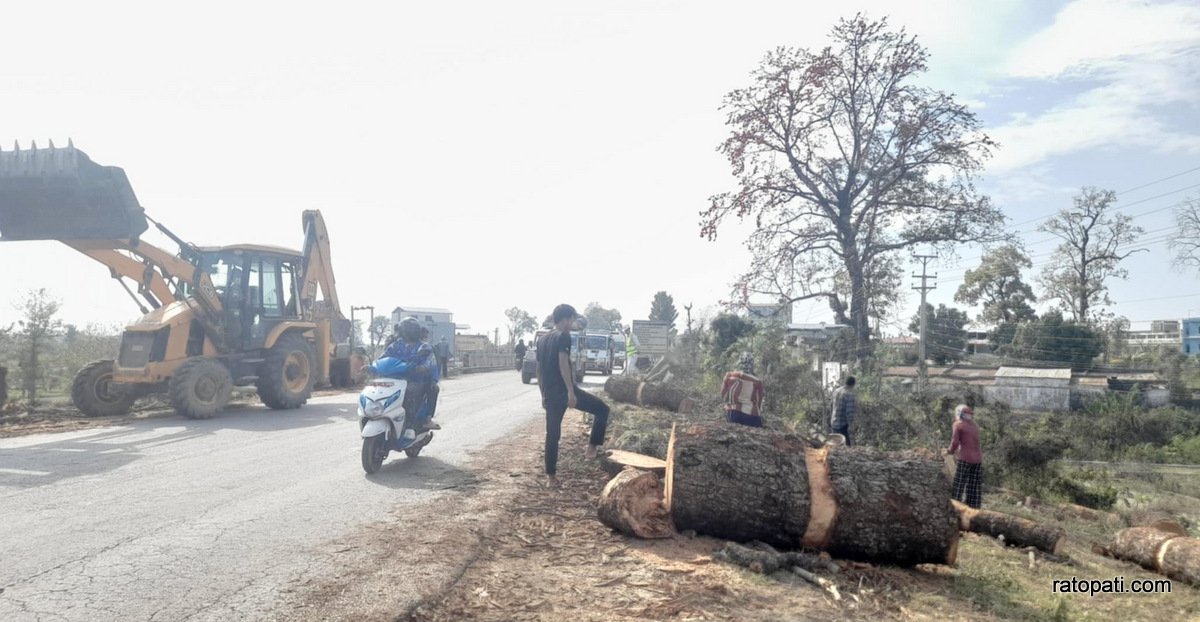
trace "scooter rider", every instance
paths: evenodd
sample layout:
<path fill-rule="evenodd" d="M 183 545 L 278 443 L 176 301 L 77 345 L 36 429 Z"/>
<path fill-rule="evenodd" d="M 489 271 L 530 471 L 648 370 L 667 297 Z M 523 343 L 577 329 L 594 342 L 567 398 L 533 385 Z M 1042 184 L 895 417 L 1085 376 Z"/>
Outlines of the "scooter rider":
<path fill-rule="evenodd" d="M 410 367 L 407 375 L 410 385 L 409 393 L 412 397 L 405 406 L 408 413 L 407 424 L 415 427 L 424 422 L 423 429 L 440 430 L 440 426 L 432 421 L 440 389 L 438 385 L 439 370 L 433 355 L 432 347 L 421 339 L 423 329 L 415 317 L 405 317 L 395 328 L 397 339 L 388 346 L 383 356 L 395 358 L 408 363 Z M 416 434 L 410 429 L 406 429 L 404 435 Z"/>

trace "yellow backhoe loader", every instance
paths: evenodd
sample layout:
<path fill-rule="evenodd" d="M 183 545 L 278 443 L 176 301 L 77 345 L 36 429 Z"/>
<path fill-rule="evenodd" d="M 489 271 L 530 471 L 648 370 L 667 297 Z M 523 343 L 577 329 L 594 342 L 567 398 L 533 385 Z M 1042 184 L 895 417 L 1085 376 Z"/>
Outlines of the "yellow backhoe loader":
<path fill-rule="evenodd" d="M 298 408 L 309 399 L 314 386 L 350 384 L 349 321 L 340 313 L 325 223 L 319 210 L 303 211 L 304 251 L 259 245 L 195 246 L 145 215 L 122 168 L 98 165 L 72 145 L 50 148 L 0 151 L 0 241 L 56 240 L 105 265 L 141 308 L 143 316 L 125 329 L 116 359 L 92 362 L 77 373 L 72 385 L 72 402 L 89 417 L 126 413 L 138 397 L 164 392 L 178 413 L 196 419 L 212 417 L 227 404 L 234 386 L 255 386 L 262 401 L 272 409 Z M 139 239 L 151 223 L 180 248 L 172 253 Z"/>

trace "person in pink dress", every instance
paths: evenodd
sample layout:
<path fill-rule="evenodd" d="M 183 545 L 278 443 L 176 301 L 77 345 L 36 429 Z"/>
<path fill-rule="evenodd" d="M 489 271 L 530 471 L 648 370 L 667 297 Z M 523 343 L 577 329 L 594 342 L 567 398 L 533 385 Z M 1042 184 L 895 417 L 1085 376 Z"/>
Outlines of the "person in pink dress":
<path fill-rule="evenodd" d="M 953 486 L 953 499 L 967 503 L 969 507 L 980 508 L 982 488 L 982 457 L 979 427 L 973 419 L 973 410 L 963 403 L 956 408 L 956 421 L 953 425 L 952 441 L 947 453 L 956 456 L 956 468 Z"/>

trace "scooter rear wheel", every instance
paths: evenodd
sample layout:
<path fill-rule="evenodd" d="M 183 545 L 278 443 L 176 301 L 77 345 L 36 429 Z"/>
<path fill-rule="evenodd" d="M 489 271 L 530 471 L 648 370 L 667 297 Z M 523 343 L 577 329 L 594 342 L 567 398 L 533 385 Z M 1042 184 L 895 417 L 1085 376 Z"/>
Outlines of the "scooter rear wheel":
<path fill-rule="evenodd" d="M 379 471 L 388 453 L 385 434 L 379 434 L 374 436 L 363 439 L 362 454 L 361 453 L 362 465 L 366 473 L 371 474 L 375 473 Z"/>

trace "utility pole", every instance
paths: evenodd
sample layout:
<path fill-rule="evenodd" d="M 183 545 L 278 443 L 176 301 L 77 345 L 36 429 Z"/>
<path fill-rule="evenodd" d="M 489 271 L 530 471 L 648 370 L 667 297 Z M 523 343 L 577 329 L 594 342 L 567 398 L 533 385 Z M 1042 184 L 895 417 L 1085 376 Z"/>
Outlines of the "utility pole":
<path fill-rule="evenodd" d="M 920 330 L 918 348 L 918 391 L 922 393 L 926 390 L 927 376 L 926 350 L 927 346 L 927 317 L 926 302 L 927 292 L 936 288 L 936 283 L 931 285 L 927 282 L 931 279 L 936 279 L 937 274 L 929 275 L 927 269 L 929 261 L 936 258 L 936 255 L 914 255 L 914 259 L 921 261 L 922 269 L 920 274 L 913 273 L 913 278 L 920 279 L 920 285 L 913 286 L 913 289 L 919 291 L 921 296 L 919 312 Z"/>
<path fill-rule="evenodd" d="M 692 320 L 691 313 L 693 306 L 692 302 L 684 306 L 687 320 L 686 321 L 686 333 L 690 334 L 692 330 Z"/>

